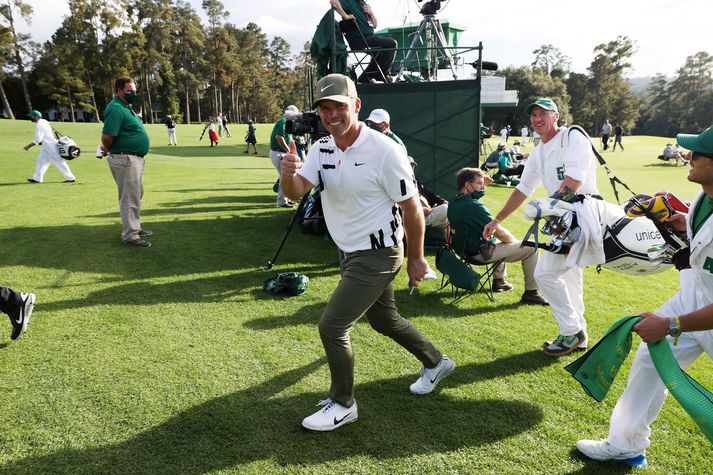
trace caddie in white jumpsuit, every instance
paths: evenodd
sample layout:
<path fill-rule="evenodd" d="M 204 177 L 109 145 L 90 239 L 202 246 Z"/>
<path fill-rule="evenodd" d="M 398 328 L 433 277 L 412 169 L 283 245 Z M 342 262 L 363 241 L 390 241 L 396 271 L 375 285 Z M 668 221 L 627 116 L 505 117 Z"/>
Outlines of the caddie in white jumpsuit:
<path fill-rule="evenodd" d="M 596 162 L 589 139 L 582 133 L 557 126 L 559 115 L 557 106 L 551 99 L 541 98 L 526 107 L 534 130 L 540 134 L 542 141 L 533 151 L 525 165 L 521 180 L 502 209 L 485 228 L 483 233 L 486 240 L 493 234 L 498 225 L 520 206 L 540 185 L 544 185 L 549 196 L 557 196 L 563 199 L 576 194 L 599 194 L 596 184 Z M 544 353 L 549 356 L 560 357 L 578 349 L 586 348 L 588 341 L 584 313 L 582 268 L 578 266 L 566 266 L 566 256 L 544 251 L 538 260 L 535 272 L 535 278 L 541 292 L 550 305 L 559 327 L 559 335 L 552 341 L 544 342 Z"/>
<path fill-rule="evenodd" d="M 713 358 L 713 220 L 710 216 L 713 212 L 713 126 L 699 135 L 679 134 L 677 138 L 678 144 L 691 151 L 687 158 L 691 167 L 688 180 L 702 185 L 702 189 L 691 206 L 685 221 L 682 214 L 675 215 L 670 222 L 680 230 L 686 229 L 690 242 L 690 269 L 680 271 L 680 291 L 654 313 L 641 313 L 646 318 L 633 328 L 645 342 L 640 345 L 633 361 L 627 386 L 618 401 L 611 415 L 609 435 L 604 441 L 582 440 L 577 442 L 578 450 L 592 459 L 626 461 L 643 455 L 646 448 L 650 446 L 651 425 L 658 415 L 668 392 L 652 362 L 646 343 L 667 339 L 680 366 L 684 370 L 704 352 Z M 677 340 L 672 336 L 681 333 Z"/>
<path fill-rule="evenodd" d="M 51 163 L 55 165 L 65 178 L 65 182 L 75 182 L 75 177 L 72 173 L 68 165 L 61 157 L 59 153 L 58 141 L 54 135 L 51 126 L 48 121 L 42 118 L 42 114 L 38 110 L 33 110 L 29 115 L 30 119 L 36 123 L 35 132 L 33 141 L 25 146 L 23 150 L 28 150 L 35 145 L 43 144 L 37 159 L 36 168 L 33 177 L 27 180 L 29 183 L 42 183 L 45 174 Z"/>

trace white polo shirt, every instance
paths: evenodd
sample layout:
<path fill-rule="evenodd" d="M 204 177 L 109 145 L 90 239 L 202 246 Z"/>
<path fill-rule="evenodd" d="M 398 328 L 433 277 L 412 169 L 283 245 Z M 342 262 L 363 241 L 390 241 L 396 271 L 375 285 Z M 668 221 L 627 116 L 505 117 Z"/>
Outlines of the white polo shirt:
<path fill-rule="evenodd" d="M 568 176 L 584 183 L 577 193 L 584 194 L 599 194 L 596 183 L 596 173 L 597 163 L 588 138 L 578 131 L 572 130 L 568 137 L 568 147 L 563 147 L 562 139 L 569 128 L 562 127 L 554 137 L 546 143 L 542 141 L 532 152 L 525 164 L 520 183 L 515 187 L 526 196 L 531 196 L 539 186 L 544 185 L 549 197 L 559 190 L 564 177 Z"/>
<path fill-rule="evenodd" d="M 322 204 L 326 223 L 332 239 L 343 252 L 351 252 L 395 246 L 402 241 L 404 234 L 400 210 L 397 203 L 410 198 L 418 193 L 413 173 L 403 148 L 386 136 L 371 129 L 360 121 L 360 132 L 355 142 L 343 152 L 336 145 L 331 136 L 320 139 L 310 150 L 299 174 L 315 186 L 321 186 Z"/>
<path fill-rule="evenodd" d="M 33 141 L 34 144 L 37 145 L 41 143 L 48 146 L 57 144 L 57 140 L 53 133 L 52 128 L 48 121 L 41 118 L 36 123 L 35 135 Z"/>

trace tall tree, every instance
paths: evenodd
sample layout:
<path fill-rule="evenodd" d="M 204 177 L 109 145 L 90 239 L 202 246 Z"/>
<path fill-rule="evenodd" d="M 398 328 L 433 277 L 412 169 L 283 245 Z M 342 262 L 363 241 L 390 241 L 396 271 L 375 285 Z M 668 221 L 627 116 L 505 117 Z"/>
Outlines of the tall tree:
<path fill-rule="evenodd" d="M 187 1 L 177 1 L 174 16 L 176 23 L 173 60 L 176 73 L 176 80 L 181 84 L 184 104 L 184 122 L 191 123 L 191 93 L 199 88 L 201 81 L 200 77 L 206 69 L 204 50 L 206 42 L 206 36 L 197 13 Z M 200 102 L 196 101 L 197 120 L 200 121 Z"/>
<path fill-rule="evenodd" d="M 2 82 L 4 78 L 4 68 L 11 53 L 12 49 L 12 37 L 10 29 L 6 27 L 0 26 L 0 101 L 7 117 L 13 120 L 15 119 L 14 114 L 7 98 Z"/>
<path fill-rule="evenodd" d="M 543 69 L 547 74 L 560 77 L 564 77 L 570 70 L 571 64 L 571 59 L 551 44 L 546 44 L 541 46 L 533 51 L 535 58 L 531 65 L 533 69 Z"/>
<path fill-rule="evenodd" d="M 12 38 L 14 58 L 14 64 L 20 75 L 24 97 L 27 107 L 28 114 L 33 109 L 27 84 L 27 75 L 25 69 L 25 63 L 23 59 L 23 54 L 27 43 L 30 39 L 30 35 L 17 33 L 15 27 L 15 23 L 18 17 L 22 18 L 29 24 L 31 24 L 33 9 L 30 5 L 20 0 L 5 0 L 6 2 L 0 6 L 0 13 L 4 19 L 9 24 L 9 28 Z"/>

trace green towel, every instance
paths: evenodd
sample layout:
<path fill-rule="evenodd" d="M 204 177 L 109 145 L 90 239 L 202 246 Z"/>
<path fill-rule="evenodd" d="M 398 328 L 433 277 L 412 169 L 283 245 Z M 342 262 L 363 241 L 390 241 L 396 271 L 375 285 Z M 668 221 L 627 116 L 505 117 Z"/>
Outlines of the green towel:
<path fill-rule="evenodd" d="M 643 318 L 636 316 L 627 316 L 614 323 L 596 345 L 581 357 L 564 368 L 582 385 L 585 392 L 599 402 L 604 399 L 620 368 L 631 349 L 632 341 L 631 328 Z M 674 397 L 704 433 L 710 442 L 713 442 L 713 395 L 680 368 L 666 339 L 653 344 L 648 344 L 649 352 L 660 377 Z"/>

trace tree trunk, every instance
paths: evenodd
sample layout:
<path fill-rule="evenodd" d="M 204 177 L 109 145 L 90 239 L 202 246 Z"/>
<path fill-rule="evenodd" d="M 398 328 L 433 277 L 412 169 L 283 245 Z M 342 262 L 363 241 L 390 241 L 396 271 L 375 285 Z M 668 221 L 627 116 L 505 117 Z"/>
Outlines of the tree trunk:
<path fill-rule="evenodd" d="M 88 73 L 87 76 L 87 81 L 91 94 L 91 98 L 92 104 L 94 108 L 94 114 L 96 122 L 100 122 L 100 118 L 94 90 L 92 80 Z"/>
<path fill-rule="evenodd" d="M 237 89 L 235 100 L 235 106 L 236 122 L 241 123 L 240 99 L 240 92 L 239 88 Z"/>
<path fill-rule="evenodd" d="M 9 119 L 14 120 L 15 120 L 15 118 L 12 110 L 10 106 L 2 84 L 2 78 L 0 78 L 0 99 L 2 100 L 2 104 L 3 108 Z"/>
<path fill-rule="evenodd" d="M 189 88 L 188 83 L 186 80 L 185 87 L 185 112 L 184 123 L 189 124 L 190 124 L 190 107 Z"/>
<path fill-rule="evenodd" d="M 222 92 L 222 88 L 219 88 L 218 91 L 218 110 L 217 112 L 221 114 L 223 113 L 223 109 Z"/>
<path fill-rule="evenodd" d="M 14 21 L 10 7 L 8 2 L 9 18 L 10 28 L 13 40 L 14 47 L 15 59 L 20 74 L 22 87 L 24 96 L 28 110 L 27 109 L 28 114 L 33 110 L 27 85 L 27 79 L 20 52 L 20 48 L 14 26 Z"/>
<path fill-rule="evenodd" d="M 149 84 L 149 75 L 147 70 L 145 73 L 146 84 L 145 85 L 147 99 L 148 103 L 149 123 L 153 124 L 154 122 L 152 103 L 152 101 Z"/>
<path fill-rule="evenodd" d="M 197 87 L 196 89 L 196 93 L 197 109 L 197 113 L 198 123 L 202 123 L 201 115 L 200 98 L 199 91 Z"/>
<path fill-rule="evenodd" d="M 208 114 L 214 116 L 217 114 L 218 110 L 218 91 L 217 78 L 215 72 L 213 74 L 213 109 L 212 114 Z"/>
<path fill-rule="evenodd" d="M 70 107 L 70 116 L 73 123 L 76 123 L 75 113 L 70 89 L 67 85 L 68 102 Z"/>

